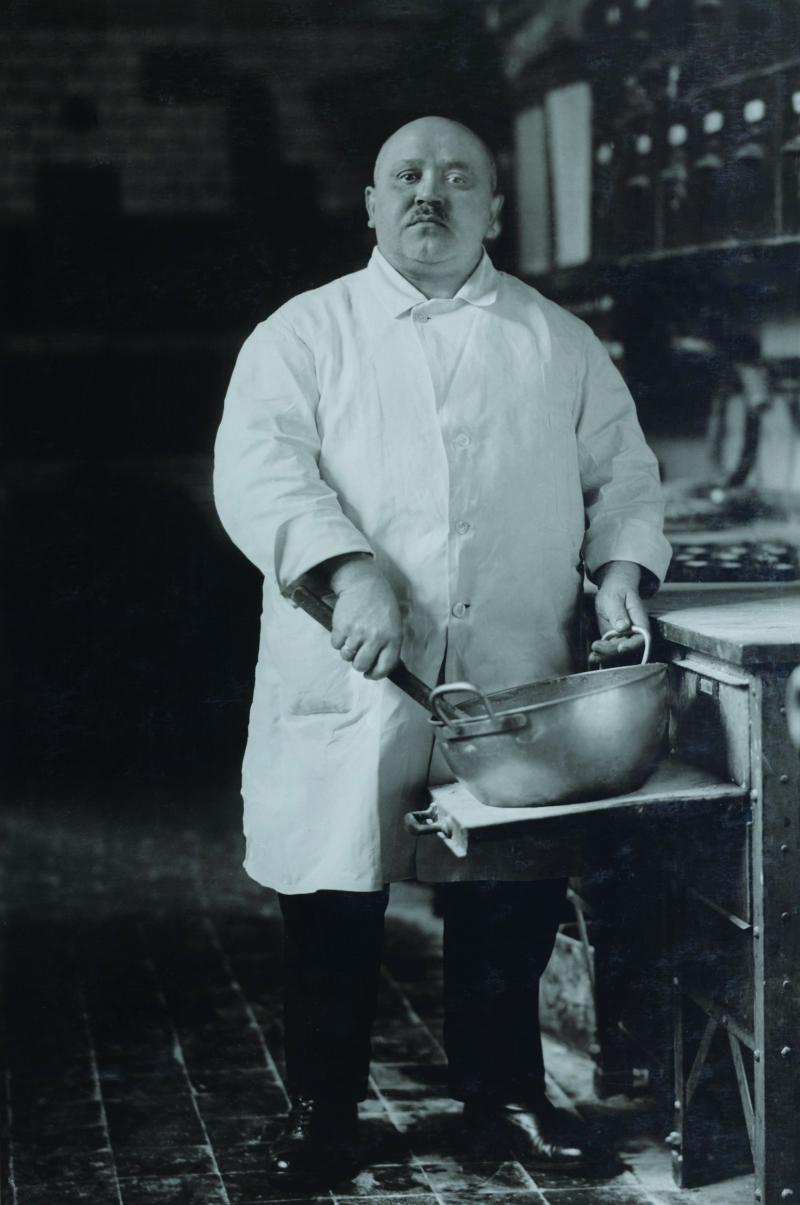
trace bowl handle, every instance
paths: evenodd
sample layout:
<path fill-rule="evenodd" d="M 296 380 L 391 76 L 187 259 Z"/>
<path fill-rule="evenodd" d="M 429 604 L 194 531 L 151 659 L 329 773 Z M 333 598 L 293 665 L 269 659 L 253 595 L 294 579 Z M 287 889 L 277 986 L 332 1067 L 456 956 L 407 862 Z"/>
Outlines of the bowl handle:
<path fill-rule="evenodd" d="M 641 634 L 644 638 L 644 651 L 640 665 L 648 662 L 652 639 L 650 632 L 636 625 L 632 625 L 631 630 L 632 632 Z M 601 636 L 601 640 L 606 640 L 612 637 L 620 635 L 614 629 Z"/>
<path fill-rule="evenodd" d="M 497 717 L 487 697 L 480 688 L 469 682 L 456 682 L 443 684 L 434 688 L 430 695 L 430 705 L 437 719 L 448 728 L 453 728 L 453 713 L 439 704 L 446 694 L 462 693 L 471 694 L 477 697 L 483 705 L 486 715 L 471 716 L 467 717 L 459 714 L 457 718 L 459 725 L 471 721 L 488 719 L 494 727 L 498 725 Z"/>

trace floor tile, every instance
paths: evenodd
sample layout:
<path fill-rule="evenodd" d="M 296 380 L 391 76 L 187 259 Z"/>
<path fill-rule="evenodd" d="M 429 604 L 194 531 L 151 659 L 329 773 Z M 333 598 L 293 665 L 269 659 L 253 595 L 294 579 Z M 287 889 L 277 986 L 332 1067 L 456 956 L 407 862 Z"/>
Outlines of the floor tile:
<path fill-rule="evenodd" d="M 574 1187 L 583 1188 L 588 1183 L 593 1183 L 600 1189 L 612 1187 L 617 1188 L 628 1185 L 640 1187 L 645 1187 L 631 1172 L 630 1168 L 623 1162 L 617 1159 L 613 1150 L 602 1163 L 594 1164 L 584 1170 L 566 1168 L 545 1170 L 536 1167 L 521 1154 L 519 1159 L 538 1187 L 548 1192 L 552 1190 L 559 1191 Z"/>
<path fill-rule="evenodd" d="M 283 1111 L 285 1107 L 285 1095 L 273 1076 L 265 1068 L 249 1070 L 208 1070 L 192 1073 L 191 1080 L 197 1094 L 196 1100 L 202 1116 L 266 1116 Z"/>
<path fill-rule="evenodd" d="M 377 1089 L 383 1094 L 399 1099 L 420 1099 L 424 1100 L 447 1097 L 447 1070 L 445 1064 L 415 1063 L 383 1063 L 375 1061 L 372 1066 L 371 1075 Z"/>
<path fill-rule="evenodd" d="M 336 1196 L 348 1198 L 377 1197 L 383 1198 L 387 1195 L 425 1194 L 430 1192 L 431 1184 L 422 1168 L 414 1163 L 396 1164 L 377 1164 L 373 1163 L 350 1179 L 335 1184 L 332 1190 Z"/>
<path fill-rule="evenodd" d="M 192 1176 L 183 1176 L 155 1179 L 120 1179 L 120 1187 L 123 1205 L 227 1205 L 225 1192 L 219 1178 L 215 1176 L 196 1177 Z"/>
<path fill-rule="evenodd" d="M 342 1196 L 335 1192 L 334 1197 L 335 1202 L 348 1203 L 364 1205 L 369 1201 L 383 1205 L 439 1205 L 439 1200 L 435 1195 L 421 1194 L 399 1195 L 383 1195 L 372 1198 Z"/>
<path fill-rule="evenodd" d="M 44 1106 L 35 1101 L 20 1102 L 14 1099 L 12 1080 L 12 1119 L 13 1131 L 17 1136 L 63 1140 L 71 1135 L 91 1134 L 102 1125 L 102 1107 L 99 1101 L 93 1100 Z"/>
<path fill-rule="evenodd" d="M 126 1073 L 119 1069 L 102 1072 L 100 1076 L 100 1088 L 104 1101 L 116 1100 L 129 1101 L 150 1101 L 156 1098 L 190 1096 L 185 1073 L 178 1063 L 164 1073 L 144 1074 Z"/>
<path fill-rule="evenodd" d="M 173 1097 L 155 1098 L 149 1102 L 118 1100 L 107 1101 L 106 1111 L 113 1149 L 124 1147 L 134 1149 L 159 1146 L 180 1147 L 203 1145 L 205 1140 L 203 1130 L 195 1112 L 191 1097 Z"/>
<path fill-rule="evenodd" d="M 231 1205 L 275 1205 L 279 1202 L 291 1201 L 295 1205 L 321 1205 L 322 1201 L 328 1205 L 332 1205 L 333 1198 L 330 1193 L 314 1196 L 302 1195 L 298 1189 L 295 1193 L 286 1188 L 277 1189 L 269 1184 L 264 1173 L 246 1173 L 238 1175 L 228 1175 L 224 1177 L 225 1188 Z"/>
<path fill-rule="evenodd" d="M 229 1147 L 215 1146 L 214 1152 L 218 1167 L 224 1179 L 230 1175 L 254 1174 L 263 1174 L 267 1155 L 267 1142 L 254 1142 Z"/>
<path fill-rule="evenodd" d="M 493 1193 L 482 1198 L 493 1205 L 547 1205 L 546 1199 L 537 1189 Z M 439 1196 L 439 1201 L 444 1205 L 468 1205 L 476 1198 L 472 1192 L 453 1193 L 444 1193 Z"/>
<path fill-rule="evenodd" d="M 14 1180 L 17 1186 L 42 1187 L 59 1183 L 80 1184 L 92 1183 L 113 1177 L 114 1171 L 114 1161 L 110 1150 L 83 1151 L 65 1150 L 47 1156 L 38 1145 L 34 1147 L 14 1144 Z"/>
<path fill-rule="evenodd" d="M 115 1157 L 118 1175 L 130 1179 L 214 1175 L 216 1171 L 214 1156 L 209 1146 L 196 1146 L 184 1147 L 157 1146 L 128 1148 L 117 1147 Z"/>
<path fill-rule="evenodd" d="M 120 1205 L 115 1179 L 110 1178 L 100 1183 L 60 1183 L 56 1181 L 47 1186 L 20 1186 L 15 1193 L 16 1205 Z"/>
<path fill-rule="evenodd" d="M 654 1195 L 660 1205 L 724 1205 L 753 1205 L 754 1200 L 755 1181 L 753 1176 L 747 1176 L 704 1186 L 700 1189 L 682 1191 L 674 1188 L 670 1191 L 660 1191 Z"/>
<path fill-rule="evenodd" d="M 561 1189 L 550 1187 L 543 1191 L 549 1205 L 653 1205 L 653 1197 L 645 1191 L 632 1186 L 599 1186 L 588 1181 L 581 1187 L 574 1186 Z M 684 1205 L 689 1205 L 690 1199 Z"/>
<path fill-rule="evenodd" d="M 514 1161 L 496 1162 L 465 1162 L 452 1158 L 433 1162 L 423 1161 L 423 1167 L 430 1183 L 436 1193 L 450 1193 L 480 1196 L 519 1190 L 529 1190 L 534 1187 L 530 1178 L 520 1164 Z"/>

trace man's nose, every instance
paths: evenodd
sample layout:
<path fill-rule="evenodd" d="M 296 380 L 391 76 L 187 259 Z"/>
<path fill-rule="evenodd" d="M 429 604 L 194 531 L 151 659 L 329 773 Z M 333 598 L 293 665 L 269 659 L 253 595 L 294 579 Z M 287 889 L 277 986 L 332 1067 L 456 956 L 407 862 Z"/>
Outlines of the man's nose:
<path fill-rule="evenodd" d="M 415 199 L 418 203 L 441 201 L 442 194 L 438 178 L 436 173 L 432 171 L 425 171 L 421 175 L 417 185 Z"/>

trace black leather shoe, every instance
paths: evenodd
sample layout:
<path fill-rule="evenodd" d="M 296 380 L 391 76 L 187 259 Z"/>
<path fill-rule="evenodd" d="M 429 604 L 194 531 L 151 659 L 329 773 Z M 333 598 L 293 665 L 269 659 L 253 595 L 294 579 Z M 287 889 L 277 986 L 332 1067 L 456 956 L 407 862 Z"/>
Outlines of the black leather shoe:
<path fill-rule="evenodd" d="M 577 1170 L 594 1162 L 596 1156 L 590 1157 L 578 1135 L 581 1122 L 564 1110 L 557 1109 L 547 1098 L 530 1104 L 501 1104 L 475 1097 L 464 1102 L 464 1121 L 476 1138 L 506 1144 L 529 1166 L 541 1170 Z"/>
<path fill-rule="evenodd" d="M 356 1102 L 323 1100 L 296 1096 L 292 1101 L 285 1128 L 271 1144 L 267 1164 L 267 1176 L 272 1184 L 312 1189 L 326 1188 L 356 1169 L 358 1157 L 358 1108 Z"/>

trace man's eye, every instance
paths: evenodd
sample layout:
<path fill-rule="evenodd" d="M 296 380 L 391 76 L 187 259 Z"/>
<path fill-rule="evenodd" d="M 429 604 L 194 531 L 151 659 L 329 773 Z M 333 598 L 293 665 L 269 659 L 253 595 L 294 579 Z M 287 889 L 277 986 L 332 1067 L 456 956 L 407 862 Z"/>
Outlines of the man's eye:
<path fill-rule="evenodd" d="M 398 178 L 406 182 L 412 182 L 418 179 L 418 173 L 410 170 L 398 173 Z"/>
<path fill-rule="evenodd" d="M 459 173 L 452 173 L 447 177 L 451 183 L 458 185 L 464 185 L 468 183 L 467 177 Z"/>

